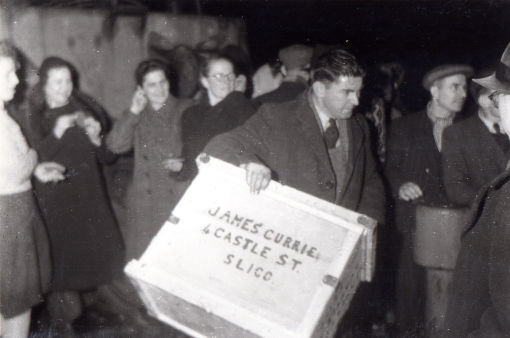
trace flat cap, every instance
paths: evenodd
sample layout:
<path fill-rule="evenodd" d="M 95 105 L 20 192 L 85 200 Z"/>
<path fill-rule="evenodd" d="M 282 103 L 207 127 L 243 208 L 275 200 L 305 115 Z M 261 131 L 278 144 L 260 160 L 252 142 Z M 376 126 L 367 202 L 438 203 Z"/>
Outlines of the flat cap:
<path fill-rule="evenodd" d="M 433 83 L 437 80 L 450 76 L 459 74 L 463 74 L 467 77 L 471 77 L 474 73 L 474 71 L 472 67 L 468 65 L 464 64 L 444 64 L 434 68 L 427 72 L 423 78 L 422 83 L 423 87 L 427 90 L 429 90 Z"/>
<path fill-rule="evenodd" d="M 279 59 L 285 67 L 287 71 L 294 69 L 302 68 L 310 64 L 311 59 L 313 51 L 311 47 L 305 46 L 307 45 L 296 44 L 284 48 L 279 51 L 278 55 Z"/>

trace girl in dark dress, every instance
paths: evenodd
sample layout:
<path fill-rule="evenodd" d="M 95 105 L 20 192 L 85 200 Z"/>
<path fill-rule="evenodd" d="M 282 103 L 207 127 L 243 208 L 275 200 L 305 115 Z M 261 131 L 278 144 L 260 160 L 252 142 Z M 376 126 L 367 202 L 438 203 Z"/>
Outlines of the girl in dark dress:
<path fill-rule="evenodd" d="M 91 290 L 108 283 L 121 274 L 124 260 L 124 252 L 122 238 L 109 202 L 103 178 L 100 163 L 108 161 L 108 153 L 103 146 L 101 132 L 104 128 L 100 122 L 101 118 L 95 115 L 94 111 L 73 93 L 72 65 L 60 58 L 50 57 L 43 62 L 40 69 L 40 82 L 36 87 L 30 102 L 30 134 L 33 144 L 42 159 L 59 162 L 66 167 L 66 179 L 58 184 L 47 186 L 36 185 L 37 198 L 48 230 L 52 253 L 53 275 L 48 305 L 50 315 L 65 330 L 72 330 L 71 324 L 81 313 L 80 291 Z"/>

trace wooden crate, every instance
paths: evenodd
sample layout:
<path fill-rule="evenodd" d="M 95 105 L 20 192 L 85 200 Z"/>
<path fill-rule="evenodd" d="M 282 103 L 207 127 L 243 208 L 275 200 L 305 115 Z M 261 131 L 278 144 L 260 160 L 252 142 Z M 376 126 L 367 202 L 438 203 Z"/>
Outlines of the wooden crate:
<path fill-rule="evenodd" d="M 332 337 L 360 281 L 369 281 L 374 273 L 375 220 L 274 182 L 259 195 L 250 195 L 243 170 L 204 154 L 199 160 L 200 172 L 160 231 L 140 259 L 131 261 L 125 270 L 136 286 L 150 313 L 159 319 L 195 337 Z"/>

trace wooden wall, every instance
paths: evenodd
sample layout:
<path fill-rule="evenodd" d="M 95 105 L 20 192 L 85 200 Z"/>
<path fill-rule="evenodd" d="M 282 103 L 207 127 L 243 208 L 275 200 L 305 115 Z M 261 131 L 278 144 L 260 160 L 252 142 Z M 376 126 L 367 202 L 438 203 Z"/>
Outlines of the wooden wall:
<path fill-rule="evenodd" d="M 240 20 L 232 19 L 227 20 L 212 17 L 180 16 L 163 13 L 149 13 L 145 16 L 112 16 L 109 12 L 96 10 L 48 9 L 30 8 L 13 11 L 0 10 L 0 38 L 10 38 L 31 61 L 32 65 L 28 68 L 29 81 L 36 81 L 36 70 L 46 56 L 59 56 L 71 62 L 77 69 L 80 75 L 80 87 L 84 92 L 93 96 L 105 107 L 111 116 L 116 117 L 130 104 L 130 99 L 135 86 L 133 74 L 137 64 L 149 55 L 148 49 L 149 41 L 154 41 L 155 37 L 167 48 L 182 44 L 192 47 L 202 45 L 208 41 L 221 47 L 228 44 L 244 45 L 243 26 Z"/>

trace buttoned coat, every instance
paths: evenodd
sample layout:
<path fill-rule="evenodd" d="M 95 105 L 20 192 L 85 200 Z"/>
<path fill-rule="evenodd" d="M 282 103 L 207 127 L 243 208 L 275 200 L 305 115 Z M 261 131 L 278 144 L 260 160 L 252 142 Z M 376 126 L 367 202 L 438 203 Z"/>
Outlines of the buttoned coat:
<path fill-rule="evenodd" d="M 382 181 L 376 170 L 373 154 L 370 148 L 369 131 L 363 116 L 355 115 L 348 120 L 349 145 L 346 181 L 336 182 L 335 173 L 330 161 L 328 151 L 324 142 L 319 124 L 308 100 L 308 93 L 304 93 L 295 100 L 278 104 L 265 104 L 242 126 L 214 138 L 207 146 L 205 150 L 209 154 L 237 165 L 250 162 L 263 163 L 272 170 L 272 178 L 281 183 L 334 203 L 336 199 L 336 189 L 340 192 L 337 204 L 372 217 L 379 221 L 383 221 L 384 209 L 384 197 Z"/>
<path fill-rule="evenodd" d="M 401 185 L 407 182 L 414 182 L 420 187 L 423 193 L 423 197 L 421 203 L 428 205 L 442 205 L 447 204 L 446 194 L 442 180 L 441 154 L 436 145 L 433 134 L 433 124 L 424 111 L 415 113 L 394 121 L 390 135 L 387 154 L 386 173 L 392 189 L 394 198 L 398 198 L 398 191 Z"/>
<path fill-rule="evenodd" d="M 34 180 L 34 186 L 42 216 L 47 228 L 50 242 L 53 273 L 51 291 L 86 290 L 108 283 L 119 276 L 122 271 L 124 256 L 124 248 L 121 234 L 109 202 L 103 178 L 101 164 L 106 162 L 109 157 L 103 146 L 95 147 L 81 127 L 75 126 L 67 129 L 60 139 L 55 138 L 52 130 L 60 117 L 82 111 L 93 116 L 88 108 L 73 100 L 64 106 L 45 110 L 38 114 L 32 114 L 31 126 L 34 128 L 27 134 L 38 154 L 41 161 L 53 161 L 66 167 L 66 179 L 55 184 L 44 184 Z"/>
<path fill-rule="evenodd" d="M 446 195 L 442 181 L 441 173 L 441 154 L 436 145 L 433 134 L 433 125 L 425 111 L 420 111 L 394 121 L 389 136 L 385 172 L 390 185 L 394 201 L 392 205 L 393 209 L 394 224 L 398 232 L 398 259 L 396 275 L 396 309 L 399 325 L 404 329 L 416 328 L 421 321 L 423 310 L 424 279 L 421 271 L 413 261 L 413 234 L 416 224 L 416 204 L 422 204 L 432 206 L 440 206 L 447 203 Z M 414 182 L 420 187 L 423 193 L 422 198 L 412 202 L 404 201 L 398 198 L 399 189 L 405 182 Z"/>
<path fill-rule="evenodd" d="M 489 131 L 487 127 L 477 115 L 475 115 L 451 126 L 445 129 L 443 136 L 442 161 L 443 179 L 446 191 L 449 201 L 461 206 L 469 206 L 475 199 L 477 194 L 482 187 L 490 182 L 505 170 L 507 158 L 493 136 Z"/>
<path fill-rule="evenodd" d="M 127 110 L 115 123 L 106 141 L 109 149 L 115 153 L 124 153 L 134 149 L 134 169 L 132 181 L 127 193 L 126 248 L 126 256 L 128 260 L 132 258 L 139 258 L 168 217 L 185 189 L 184 184 L 175 179 L 176 175 L 164 168 L 163 161 L 171 157 L 180 157 L 182 151 L 181 128 L 181 117 L 184 110 L 189 107 L 192 101 L 178 99 L 170 97 L 163 108 L 156 112 L 149 104 L 138 116 Z"/>
<path fill-rule="evenodd" d="M 444 326 L 446 335 L 450 337 L 508 337 L 510 333 L 510 189 L 510 171 L 506 170 L 495 179 L 481 192 L 473 205 L 471 225 L 462 238 L 462 245 L 459 253 L 455 270 L 452 288 L 453 292 L 450 298 Z"/>

